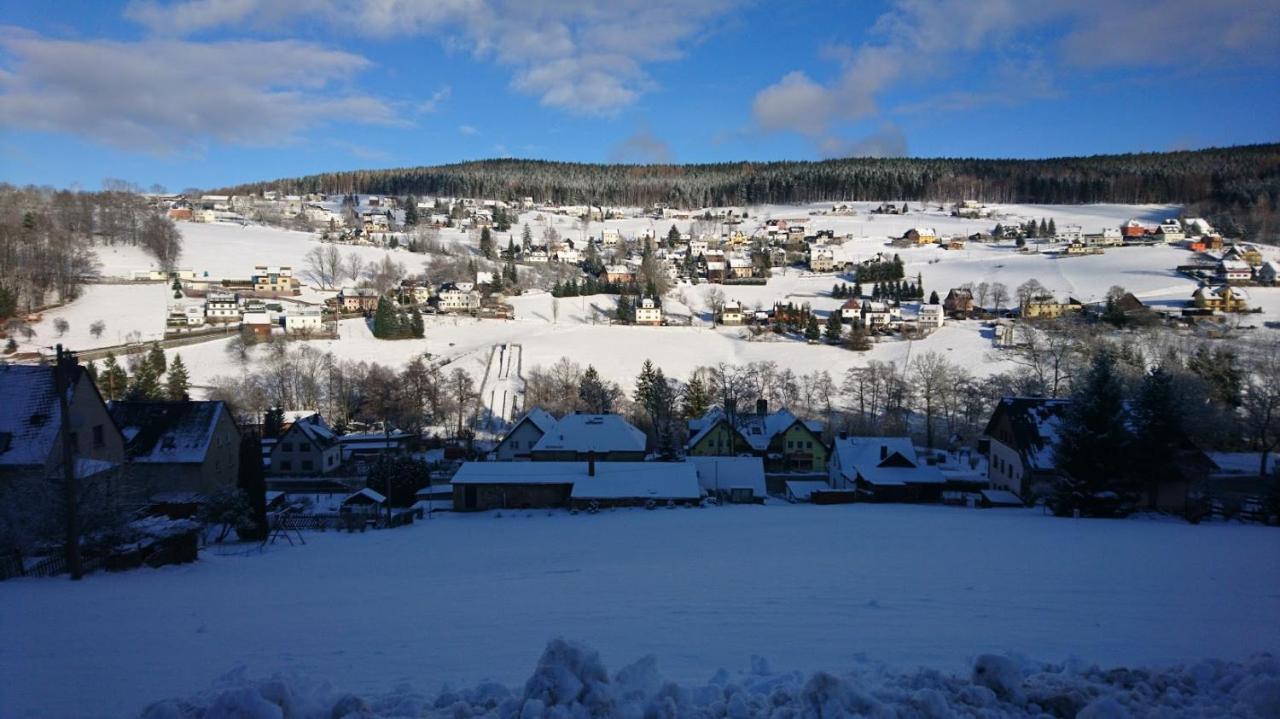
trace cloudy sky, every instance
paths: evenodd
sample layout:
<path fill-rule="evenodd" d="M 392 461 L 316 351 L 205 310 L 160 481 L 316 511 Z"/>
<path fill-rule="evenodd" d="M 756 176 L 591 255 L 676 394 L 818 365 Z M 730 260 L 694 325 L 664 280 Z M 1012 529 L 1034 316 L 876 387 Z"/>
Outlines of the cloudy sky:
<path fill-rule="evenodd" d="M 106 176 L 179 189 L 342 169 L 430 164 L 500 156 L 619 162 L 701 162 L 871 155 L 1029 157 L 1175 149 L 1280 140 L 1280 3 L 1275 0 L 845 0 L 773 2 L 742 0 L 134 0 L 127 2 L 50 3 L 0 0 L 0 181 L 97 188 Z"/>

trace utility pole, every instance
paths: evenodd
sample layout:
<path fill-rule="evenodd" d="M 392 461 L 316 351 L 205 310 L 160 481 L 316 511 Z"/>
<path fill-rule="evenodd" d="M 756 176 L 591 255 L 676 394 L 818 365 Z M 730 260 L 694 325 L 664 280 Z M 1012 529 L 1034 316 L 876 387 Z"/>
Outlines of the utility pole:
<path fill-rule="evenodd" d="M 72 386 L 73 377 L 77 364 L 75 356 L 69 352 L 65 352 L 60 344 L 56 346 L 56 358 L 53 370 L 55 391 L 59 403 L 61 456 L 64 486 L 66 538 L 65 543 L 66 563 L 71 580 L 80 580 L 82 576 L 79 541 L 80 532 L 77 499 L 76 472 L 74 461 L 75 448 L 72 443 L 69 400 L 68 395 Z"/>

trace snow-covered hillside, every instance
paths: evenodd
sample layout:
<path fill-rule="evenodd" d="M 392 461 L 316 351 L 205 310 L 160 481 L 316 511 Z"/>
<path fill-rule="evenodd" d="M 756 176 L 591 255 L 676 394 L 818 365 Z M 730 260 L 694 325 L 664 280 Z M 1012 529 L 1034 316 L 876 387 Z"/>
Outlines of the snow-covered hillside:
<path fill-rule="evenodd" d="M 12 580 L 0 584 L 0 714 L 18 717 L 128 716 L 154 700 L 195 695 L 225 677 L 221 686 L 282 674 L 368 697 L 414 694 L 433 697 L 442 686 L 471 687 L 488 678 L 513 688 L 528 678 L 549 640 L 560 635 L 597 648 L 607 666 L 615 669 L 651 653 L 670 680 L 698 687 L 724 667 L 734 682 L 758 654 L 782 671 L 866 672 L 878 662 L 912 677 L 917 666 L 968 676 L 976 656 L 1012 652 L 1033 660 L 1132 667 L 1196 664 L 1203 657 L 1240 662 L 1261 651 L 1280 652 L 1280 534 L 1268 527 L 1152 520 L 1076 520 L 1047 517 L 1035 510 L 978 510 L 938 506 L 773 504 L 699 509 L 622 510 L 595 515 L 536 512 L 440 516 L 400 529 L 359 534 L 308 533 L 306 546 L 277 543 L 261 553 L 227 556 L 208 550 L 196 564 L 90 575 L 78 584 L 56 579 Z M 1186 702 L 1195 701 L 1196 685 L 1174 684 Z M 1236 684 L 1205 680 L 1225 697 Z"/>

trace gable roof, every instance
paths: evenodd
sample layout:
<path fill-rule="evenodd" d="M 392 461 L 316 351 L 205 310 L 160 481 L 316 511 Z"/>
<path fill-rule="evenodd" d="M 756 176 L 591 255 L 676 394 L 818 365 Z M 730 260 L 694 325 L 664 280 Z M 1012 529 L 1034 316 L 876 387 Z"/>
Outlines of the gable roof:
<path fill-rule="evenodd" d="M 845 479 L 852 481 L 859 478 L 868 483 L 877 486 L 901 486 L 909 484 L 942 484 L 946 480 L 938 468 L 919 462 L 913 442 L 907 437 L 851 437 L 836 440 L 833 453 L 834 464 Z"/>
<path fill-rule="evenodd" d="M 1054 468 L 1054 447 L 1057 442 L 1059 425 L 1071 403 L 1070 399 L 1058 399 L 1031 397 L 1005 397 L 998 403 L 984 434 L 990 436 L 1000 416 L 1006 417 L 1012 433 L 1013 449 L 1019 452 L 1029 467 L 1034 470 L 1050 470 Z"/>
<path fill-rule="evenodd" d="M 299 419 L 280 437 L 281 441 L 296 431 L 323 449 L 330 447 L 337 444 L 337 436 L 328 426 L 320 415 L 314 414 Z"/>
<path fill-rule="evenodd" d="M 739 412 L 735 418 L 737 425 L 733 427 L 746 444 L 756 451 L 766 451 L 774 437 L 788 430 L 797 423 L 816 436 L 823 431 L 822 423 L 817 421 L 803 422 L 788 410 L 784 408 L 762 416 L 756 412 Z M 712 407 L 703 417 L 689 421 L 688 425 L 692 434 L 686 446 L 692 447 L 702 440 L 715 426 L 722 422 L 728 423 L 729 418 L 721 407 Z"/>
<path fill-rule="evenodd" d="M 548 412 L 540 407 L 535 407 L 529 409 L 529 410 L 515 422 L 511 429 L 503 439 L 503 443 L 510 437 L 513 432 L 523 424 L 527 422 L 544 434 L 554 428 L 557 423 L 556 418 Z"/>
<path fill-rule="evenodd" d="M 227 409 L 222 401 L 114 401 L 108 404 L 108 410 L 124 436 L 126 452 L 131 461 L 153 463 L 199 463 L 204 461 L 219 421 Z"/>
<path fill-rule="evenodd" d="M 47 366 L 0 364 L 0 430 L 0 466 L 43 465 L 49 458 L 59 431 L 60 409 L 54 386 L 53 367 Z"/>
<path fill-rule="evenodd" d="M 686 460 L 695 467 L 699 483 L 703 489 L 711 492 L 745 488 L 750 488 L 756 497 L 766 497 L 767 491 L 762 458 L 757 457 L 690 456 Z"/>
<path fill-rule="evenodd" d="M 646 449 L 646 435 L 617 414 L 599 414 L 575 413 L 561 418 L 551 430 L 545 432 L 530 451 L 571 451 L 580 453 L 621 451 L 642 452 Z"/>

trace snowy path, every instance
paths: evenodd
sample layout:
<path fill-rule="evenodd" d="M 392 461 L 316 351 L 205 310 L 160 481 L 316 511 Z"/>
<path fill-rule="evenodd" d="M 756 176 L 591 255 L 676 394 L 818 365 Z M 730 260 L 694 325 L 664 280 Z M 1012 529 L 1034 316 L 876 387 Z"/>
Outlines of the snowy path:
<path fill-rule="evenodd" d="M 521 373 L 523 352 L 521 344 L 496 344 L 492 349 L 479 395 L 483 403 L 482 416 L 486 421 L 488 430 L 500 430 L 516 419 L 523 406 L 524 380 Z"/>
<path fill-rule="evenodd" d="M 1280 533 L 1266 527 L 1135 520 L 1065 520 L 1029 511 L 973 510 L 935 506 L 856 505 L 825 507 L 783 505 L 547 516 L 543 513 L 438 517 L 403 529 L 363 534 L 307 534 L 308 544 L 246 557 L 205 556 L 197 565 L 90 576 L 77 585 L 63 579 L 0 582 L 0 704 L 6 717 L 122 716 L 158 698 L 191 695 L 239 666 L 252 678 L 292 672 L 367 696 L 384 694 L 400 683 L 432 693 L 444 682 L 471 686 L 488 677 L 512 686 L 526 679 L 550 637 L 561 636 L 590 643 L 613 669 L 652 652 L 668 679 L 705 682 L 718 668 L 746 669 L 755 653 L 786 669 L 844 671 L 865 658 L 905 669 L 923 665 L 947 672 L 966 672 L 974 655 L 1015 650 L 1038 660 L 1061 661 L 1073 656 L 1111 666 L 1166 665 L 1212 657 L 1237 660 L 1280 645 Z"/>

